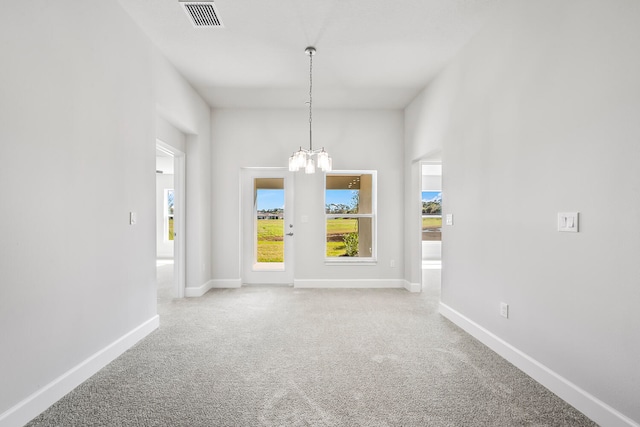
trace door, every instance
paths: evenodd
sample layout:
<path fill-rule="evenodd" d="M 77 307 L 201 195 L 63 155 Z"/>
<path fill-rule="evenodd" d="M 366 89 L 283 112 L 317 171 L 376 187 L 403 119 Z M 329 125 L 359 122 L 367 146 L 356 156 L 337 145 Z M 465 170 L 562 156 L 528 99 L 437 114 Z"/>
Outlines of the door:
<path fill-rule="evenodd" d="M 294 276 L 293 253 L 294 236 L 293 217 L 293 174 L 286 169 L 276 168 L 265 169 L 255 168 L 244 168 L 241 173 L 242 251 L 242 283 L 247 284 L 293 284 Z"/>

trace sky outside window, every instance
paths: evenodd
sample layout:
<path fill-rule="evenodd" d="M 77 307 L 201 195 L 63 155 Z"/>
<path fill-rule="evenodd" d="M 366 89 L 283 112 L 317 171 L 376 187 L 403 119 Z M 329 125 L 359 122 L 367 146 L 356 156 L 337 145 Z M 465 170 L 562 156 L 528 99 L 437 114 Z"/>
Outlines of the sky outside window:
<path fill-rule="evenodd" d="M 278 209 L 284 209 L 284 189 L 257 189 L 257 210 L 261 211 L 265 210 Z"/>
<path fill-rule="evenodd" d="M 334 189 L 326 189 L 326 199 L 325 203 L 328 205 L 336 204 L 335 205 L 341 204 L 349 206 L 352 204 L 353 199 L 354 195 L 358 195 L 358 190 Z"/>

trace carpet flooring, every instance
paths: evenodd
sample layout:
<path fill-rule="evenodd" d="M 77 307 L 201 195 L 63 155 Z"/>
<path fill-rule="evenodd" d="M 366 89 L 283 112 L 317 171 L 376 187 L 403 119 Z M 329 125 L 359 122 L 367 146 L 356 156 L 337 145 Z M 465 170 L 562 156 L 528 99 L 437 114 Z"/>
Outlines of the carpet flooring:
<path fill-rule="evenodd" d="M 44 426 L 595 426 L 586 417 L 437 313 L 439 290 L 415 294 L 395 289 L 357 290 L 297 289 L 285 287 L 247 287 L 225 290 L 212 290 L 200 298 L 172 300 L 166 280 L 159 280 L 159 300 L 160 328 L 30 422 L 29 427 Z"/>

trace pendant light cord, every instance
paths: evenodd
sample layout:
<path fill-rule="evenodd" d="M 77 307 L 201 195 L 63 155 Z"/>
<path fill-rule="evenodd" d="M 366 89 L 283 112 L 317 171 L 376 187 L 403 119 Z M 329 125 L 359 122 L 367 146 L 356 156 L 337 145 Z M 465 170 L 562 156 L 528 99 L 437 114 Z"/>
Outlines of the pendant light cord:
<path fill-rule="evenodd" d="M 310 64 L 310 75 L 309 79 L 310 83 L 309 96 L 309 123 L 310 149 L 308 150 L 313 151 L 312 142 L 312 87 L 313 83 L 312 76 L 312 64 L 313 52 L 309 52 Z"/>

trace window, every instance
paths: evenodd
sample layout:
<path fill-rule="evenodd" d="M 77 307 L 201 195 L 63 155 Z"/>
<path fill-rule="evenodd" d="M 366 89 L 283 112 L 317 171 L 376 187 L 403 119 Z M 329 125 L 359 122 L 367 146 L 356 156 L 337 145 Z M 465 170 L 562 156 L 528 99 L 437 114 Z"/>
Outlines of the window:
<path fill-rule="evenodd" d="M 442 193 L 439 191 L 422 191 L 422 241 L 441 241 L 442 217 Z"/>
<path fill-rule="evenodd" d="M 174 241 L 174 189 L 164 189 L 164 212 L 165 234 L 165 241 Z"/>
<path fill-rule="evenodd" d="M 325 201 L 326 233 L 325 256 L 327 261 L 339 263 L 358 262 L 375 262 L 376 254 L 376 171 L 345 171 L 343 172 L 330 172 L 325 175 Z"/>

